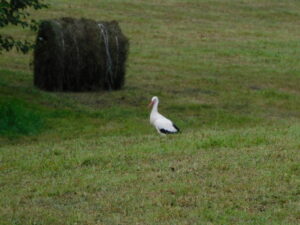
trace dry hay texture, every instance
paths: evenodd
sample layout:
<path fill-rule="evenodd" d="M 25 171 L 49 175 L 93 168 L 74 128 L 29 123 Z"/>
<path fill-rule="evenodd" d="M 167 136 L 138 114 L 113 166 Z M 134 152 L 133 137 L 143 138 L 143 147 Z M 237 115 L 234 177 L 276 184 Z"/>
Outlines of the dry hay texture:
<path fill-rule="evenodd" d="M 42 89 L 50 91 L 82 91 L 113 90 L 120 89 L 124 85 L 126 68 L 126 63 L 129 47 L 129 42 L 122 32 L 116 21 L 106 22 L 98 22 L 88 19 L 61 18 L 53 20 L 45 20 L 40 25 L 36 41 L 36 47 L 34 53 L 34 85 Z"/>

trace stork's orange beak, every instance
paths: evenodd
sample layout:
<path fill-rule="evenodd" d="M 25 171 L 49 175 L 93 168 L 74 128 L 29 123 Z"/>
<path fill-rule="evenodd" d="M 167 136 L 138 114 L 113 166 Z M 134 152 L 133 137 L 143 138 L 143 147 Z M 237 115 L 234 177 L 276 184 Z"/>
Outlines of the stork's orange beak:
<path fill-rule="evenodd" d="M 148 108 L 150 108 L 153 104 L 155 102 L 152 101 L 148 104 Z"/>

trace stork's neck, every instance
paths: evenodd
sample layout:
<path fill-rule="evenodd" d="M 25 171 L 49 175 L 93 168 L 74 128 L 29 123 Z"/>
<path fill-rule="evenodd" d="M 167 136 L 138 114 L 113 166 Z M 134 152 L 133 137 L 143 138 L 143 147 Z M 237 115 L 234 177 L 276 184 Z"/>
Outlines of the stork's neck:
<path fill-rule="evenodd" d="M 151 114 L 159 112 L 158 111 L 158 101 L 156 101 L 153 105 L 152 109 Z"/>

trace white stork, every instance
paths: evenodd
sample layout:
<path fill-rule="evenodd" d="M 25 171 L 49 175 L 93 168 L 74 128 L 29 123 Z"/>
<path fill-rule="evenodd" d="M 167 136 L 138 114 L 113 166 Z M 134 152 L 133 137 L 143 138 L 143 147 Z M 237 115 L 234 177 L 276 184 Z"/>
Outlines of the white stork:
<path fill-rule="evenodd" d="M 150 123 L 155 127 L 159 134 L 164 135 L 168 134 L 172 134 L 180 132 L 179 128 L 171 121 L 162 115 L 158 112 L 158 105 L 159 101 L 158 97 L 154 96 L 151 101 L 149 105 L 149 107 L 153 106 L 152 109 L 150 116 Z"/>

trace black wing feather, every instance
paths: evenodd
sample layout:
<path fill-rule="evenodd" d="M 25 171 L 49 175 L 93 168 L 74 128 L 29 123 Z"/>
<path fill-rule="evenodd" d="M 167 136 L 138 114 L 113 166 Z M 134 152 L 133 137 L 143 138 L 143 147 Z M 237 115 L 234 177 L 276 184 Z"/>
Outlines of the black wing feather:
<path fill-rule="evenodd" d="M 160 129 L 160 132 L 166 134 L 173 134 L 177 132 L 172 132 L 168 130 L 164 129 Z"/>
<path fill-rule="evenodd" d="M 174 134 L 180 132 L 180 129 L 174 124 L 172 124 L 173 126 L 176 130 L 177 131 L 170 131 L 162 128 L 161 130 L 160 128 L 160 132 L 166 134 Z"/>
<path fill-rule="evenodd" d="M 173 128 L 174 126 L 178 133 L 179 131 L 180 133 L 180 130 L 173 122 Z"/>

